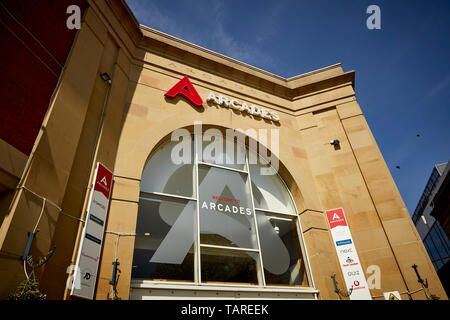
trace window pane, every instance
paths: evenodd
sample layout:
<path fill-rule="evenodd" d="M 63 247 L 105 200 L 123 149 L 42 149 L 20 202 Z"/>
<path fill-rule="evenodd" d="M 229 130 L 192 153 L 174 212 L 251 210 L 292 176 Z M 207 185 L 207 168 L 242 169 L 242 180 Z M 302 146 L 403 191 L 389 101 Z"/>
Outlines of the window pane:
<path fill-rule="evenodd" d="M 433 226 L 435 227 L 438 234 L 442 241 L 445 248 L 445 256 L 446 256 L 450 255 L 450 242 L 442 227 L 439 222 L 435 222 L 437 223 Z"/>
<path fill-rule="evenodd" d="M 200 239 L 201 243 L 246 248 L 257 248 L 257 244 L 254 220 L 254 214 L 251 200 L 247 174 L 205 165 L 199 165 L 199 191 Z"/>
<path fill-rule="evenodd" d="M 427 242 L 427 248 L 429 249 L 428 253 L 431 259 L 431 260 L 435 260 L 439 258 L 439 256 L 434 243 L 432 240 L 431 236 L 429 234 L 426 239 L 425 241 Z"/>
<path fill-rule="evenodd" d="M 194 252 L 193 248 L 194 236 L 196 202 L 165 197 L 145 196 L 141 193 L 139 205 L 136 229 L 135 246 L 133 261 L 132 277 L 150 279 L 183 280 L 194 281 Z"/>
<path fill-rule="evenodd" d="M 199 156 L 199 160 L 207 163 L 211 163 L 236 169 L 244 170 L 246 166 L 246 156 L 245 147 L 231 139 L 227 140 L 219 130 L 217 130 L 216 134 L 210 134 L 206 132 L 203 135 L 203 139 L 201 142 L 202 148 L 197 150 L 202 150 L 202 152 Z M 200 142 L 199 137 L 197 142 Z"/>
<path fill-rule="evenodd" d="M 442 240 L 437 233 L 438 231 L 435 224 L 429 233 L 429 236 L 431 236 L 433 242 L 436 248 L 439 258 L 443 258 L 443 257 L 447 256 L 447 254 L 446 249 Z"/>
<path fill-rule="evenodd" d="M 148 192 L 159 192 L 190 197 L 194 197 L 193 178 L 194 174 L 193 155 L 193 142 L 190 136 L 187 136 L 185 142 L 186 147 L 183 150 L 181 142 L 170 141 L 161 146 L 151 157 L 145 166 L 143 172 L 140 185 L 141 191 Z M 184 152 L 186 153 L 186 161 L 182 163 Z M 174 152 L 174 156 L 172 158 L 172 152 Z"/>
<path fill-rule="evenodd" d="M 249 169 L 252 182 L 252 188 L 255 208 L 265 209 L 271 211 L 286 213 L 295 214 L 294 206 L 289 193 L 278 175 L 273 168 L 272 168 L 267 164 L 260 163 L 256 164 L 249 164 Z"/>
<path fill-rule="evenodd" d="M 201 250 L 201 276 L 202 282 L 213 282 L 258 285 L 257 266 L 259 263 L 258 253 L 232 250 L 206 248 L 202 247 Z"/>
<path fill-rule="evenodd" d="M 299 240 L 296 224 L 296 220 L 288 218 L 285 216 L 265 213 L 258 211 L 256 213 L 259 235 L 261 246 L 261 253 L 264 270 L 265 279 L 267 285 L 299 285 L 303 286 L 307 285 L 306 271 Z"/>

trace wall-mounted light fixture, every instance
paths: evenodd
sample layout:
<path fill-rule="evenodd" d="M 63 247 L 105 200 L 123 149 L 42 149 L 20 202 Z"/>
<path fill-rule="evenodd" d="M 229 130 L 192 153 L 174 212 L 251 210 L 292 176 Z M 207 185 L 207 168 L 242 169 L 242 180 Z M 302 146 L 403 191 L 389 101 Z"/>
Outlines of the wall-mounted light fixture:
<path fill-rule="evenodd" d="M 353 291 L 353 284 L 351 287 L 349 291 L 345 293 L 341 291 L 338 287 L 336 279 L 336 274 L 333 274 L 331 277 L 333 281 L 334 287 L 335 288 L 334 292 L 343 297 L 350 297 Z"/>
<path fill-rule="evenodd" d="M 418 266 L 415 264 L 411 266 L 414 270 L 418 279 L 418 281 L 423 287 L 428 288 L 428 282 L 426 278 L 425 281 L 422 279 L 418 271 Z"/>
<path fill-rule="evenodd" d="M 337 139 L 332 139 L 334 140 L 330 140 L 330 144 L 334 146 L 338 146 L 340 143 L 341 142 Z"/>
<path fill-rule="evenodd" d="M 100 74 L 101 79 L 109 84 L 113 83 L 112 82 L 112 80 L 108 73 L 104 72 L 105 73 Z"/>
<path fill-rule="evenodd" d="M 335 150 L 339 150 L 341 149 L 340 142 L 338 139 L 332 139 L 334 140 L 330 140 L 329 143 L 333 146 Z"/>

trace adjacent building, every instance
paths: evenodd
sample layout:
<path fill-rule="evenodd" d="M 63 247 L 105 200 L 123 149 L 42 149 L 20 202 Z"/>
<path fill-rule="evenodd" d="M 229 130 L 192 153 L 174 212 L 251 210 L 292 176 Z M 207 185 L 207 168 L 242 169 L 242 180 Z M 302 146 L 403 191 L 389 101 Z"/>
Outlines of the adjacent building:
<path fill-rule="evenodd" d="M 447 293 L 450 291 L 450 244 L 448 231 L 449 199 L 450 192 L 449 187 L 449 171 L 450 167 L 449 162 L 435 165 L 421 197 L 412 217 L 414 223 L 422 239 L 433 264 L 442 282 Z"/>

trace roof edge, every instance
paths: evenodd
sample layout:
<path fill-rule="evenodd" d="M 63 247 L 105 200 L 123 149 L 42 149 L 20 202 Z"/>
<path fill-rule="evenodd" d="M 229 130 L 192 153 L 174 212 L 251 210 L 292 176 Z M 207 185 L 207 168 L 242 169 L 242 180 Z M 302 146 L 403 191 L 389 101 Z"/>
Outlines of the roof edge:
<path fill-rule="evenodd" d="M 247 74 L 255 76 L 261 79 L 272 83 L 276 85 L 285 87 L 288 89 L 295 89 L 310 84 L 338 77 L 348 73 L 354 73 L 353 70 L 346 72 L 343 71 L 341 62 L 287 78 L 278 75 L 251 65 L 233 58 L 171 35 L 144 25 L 139 23 L 131 9 L 128 5 L 125 0 L 117 1 L 122 5 L 129 16 L 141 34 L 139 35 L 141 39 L 148 38 L 176 48 L 183 51 L 196 55 L 219 64 L 223 64 Z M 352 79 L 352 85 L 354 88 L 354 76 Z M 135 43 L 139 47 L 141 43 Z"/>
<path fill-rule="evenodd" d="M 327 73 L 331 71 L 335 71 L 333 75 L 329 77 L 324 77 L 324 79 L 344 74 L 341 63 L 338 63 L 288 78 L 283 77 L 265 70 L 259 68 L 214 51 L 190 42 L 168 34 L 144 25 L 140 24 L 140 28 L 143 32 L 144 37 L 147 37 L 170 45 L 175 46 L 179 49 L 195 54 L 203 53 L 202 57 L 220 63 L 229 62 L 226 64 L 234 64 L 237 69 L 238 66 L 240 70 L 246 72 L 243 68 L 247 70 L 247 74 L 249 70 L 261 74 L 268 81 L 267 76 L 276 82 L 292 89 L 292 85 L 299 80 L 305 80 L 310 77 L 316 76 L 320 74 Z"/>

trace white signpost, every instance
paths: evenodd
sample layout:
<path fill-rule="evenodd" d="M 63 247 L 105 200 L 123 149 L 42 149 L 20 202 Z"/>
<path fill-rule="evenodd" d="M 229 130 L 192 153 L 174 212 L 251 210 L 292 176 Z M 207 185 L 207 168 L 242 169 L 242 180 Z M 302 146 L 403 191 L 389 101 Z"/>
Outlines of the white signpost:
<path fill-rule="evenodd" d="M 342 207 L 338 209 L 328 210 L 326 212 L 328 222 L 330 227 L 330 231 L 334 242 L 338 257 L 346 284 L 347 290 L 353 289 L 350 298 L 352 300 L 372 300 L 370 292 L 353 241 Z"/>
<path fill-rule="evenodd" d="M 100 256 L 109 202 L 113 173 L 100 163 L 98 163 L 94 176 L 94 186 L 91 192 L 87 210 L 87 215 L 77 258 L 75 270 L 76 270 L 71 287 L 71 295 L 87 299 L 93 299 L 97 277 Z"/>

